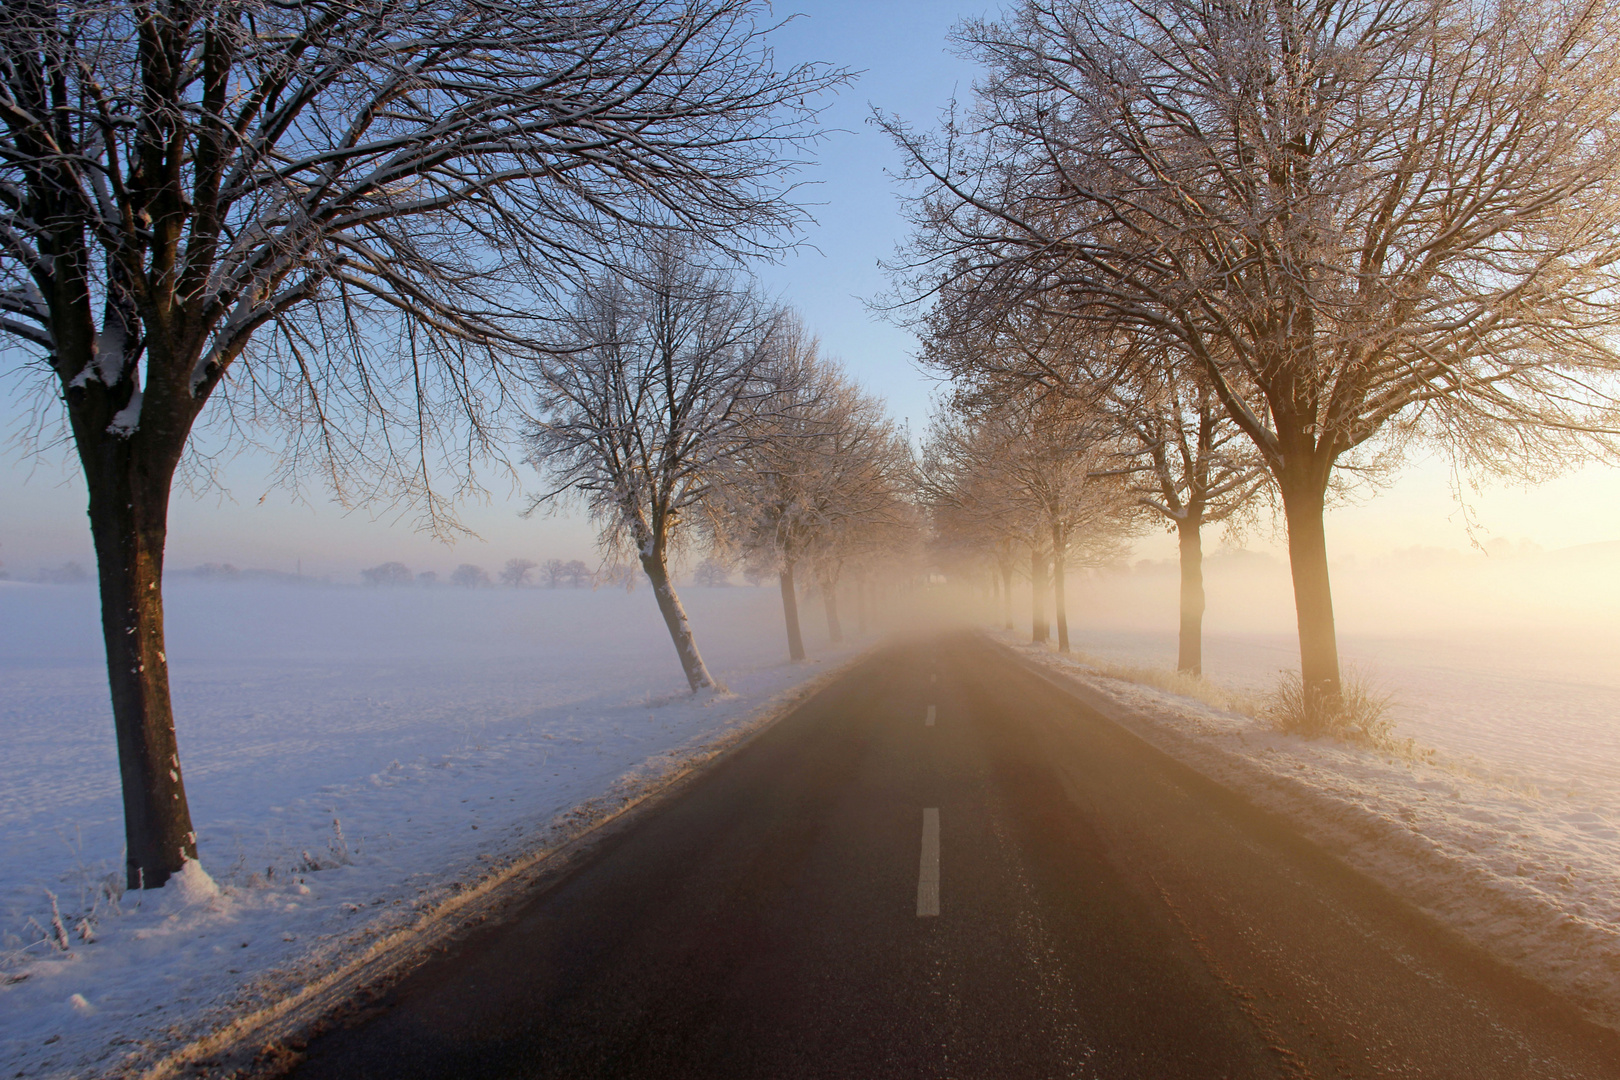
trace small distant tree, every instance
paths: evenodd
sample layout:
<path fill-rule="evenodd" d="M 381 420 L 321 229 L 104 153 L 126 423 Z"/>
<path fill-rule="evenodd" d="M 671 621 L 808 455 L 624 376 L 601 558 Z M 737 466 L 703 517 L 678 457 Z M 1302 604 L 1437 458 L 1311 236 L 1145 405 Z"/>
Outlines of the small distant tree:
<path fill-rule="evenodd" d="M 545 561 L 539 568 L 540 581 L 548 588 L 555 589 L 567 578 L 567 565 L 562 559 L 552 558 Z"/>
<path fill-rule="evenodd" d="M 387 562 L 361 571 L 362 578 L 368 586 L 397 586 L 412 584 L 413 574 L 404 564 L 397 562 Z"/>
<path fill-rule="evenodd" d="M 535 365 L 540 384 L 539 421 L 531 432 L 532 462 L 557 483 L 534 504 L 571 493 L 583 499 L 601 528 L 601 540 L 609 553 L 635 556 L 649 580 L 692 690 L 717 685 L 703 661 L 668 570 L 670 552 L 690 522 L 703 516 L 728 465 L 750 437 L 750 420 L 766 393 L 766 364 L 780 318 L 752 289 L 729 273 L 705 266 L 700 251 L 692 244 L 662 237 L 621 255 L 623 265 L 581 281 L 570 309 L 560 314 L 567 335 L 552 357 Z"/>
<path fill-rule="evenodd" d="M 34 575 L 35 582 L 57 584 L 71 584 L 88 580 L 88 575 L 82 565 L 75 561 L 69 561 L 55 567 L 39 569 Z"/>
<path fill-rule="evenodd" d="M 499 576 L 501 584 L 514 588 L 518 588 L 526 585 L 532 572 L 538 564 L 532 560 L 520 558 L 515 558 L 508 561 Z"/>
<path fill-rule="evenodd" d="M 595 583 L 595 575 L 589 566 L 581 560 L 576 559 L 568 562 L 563 568 L 563 578 L 574 588 L 578 588 Z"/>
<path fill-rule="evenodd" d="M 472 564 L 461 564 L 453 572 L 450 579 L 453 585 L 465 588 L 476 588 L 491 585 L 491 579 L 487 572 L 480 567 Z"/>
<path fill-rule="evenodd" d="M 627 562 L 616 562 L 602 566 L 587 578 L 594 587 L 621 588 L 628 592 L 633 592 L 641 576 L 635 566 Z"/>
<path fill-rule="evenodd" d="M 717 558 L 711 556 L 704 559 L 694 571 L 693 580 L 696 585 L 704 587 L 726 587 L 731 585 L 731 568 Z"/>
<path fill-rule="evenodd" d="M 416 580 L 418 585 L 427 586 L 433 586 L 437 584 L 438 580 L 438 575 L 433 571 L 423 571 L 418 574 Z"/>

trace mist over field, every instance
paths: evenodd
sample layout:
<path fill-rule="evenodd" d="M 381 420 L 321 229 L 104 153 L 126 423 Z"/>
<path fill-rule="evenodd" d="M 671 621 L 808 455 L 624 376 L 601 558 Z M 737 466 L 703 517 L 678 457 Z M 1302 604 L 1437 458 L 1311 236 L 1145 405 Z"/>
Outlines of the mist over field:
<path fill-rule="evenodd" d="M 1340 647 L 1346 663 L 1392 696 L 1396 734 L 1530 785 L 1579 793 L 1586 802 L 1620 798 L 1620 542 L 1541 552 L 1532 545 L 1497 545 L 1493 553 L 1417 548 L 1335 565 L 1333 583 Z M 1259 694 L 1271 692 L 1282 670 L 1298 670 L 1298 647 L 1287 563 L 1268 554 L 1223 548 L 1208 555 L 1205 566 L 1204 676 L 1213 683 Z M 1069 615 L 1074 649 L 1097 658 L 1174 669 L 1179 579 L 1175 562 L 1142 561 L 1131 567 L 1076 574 L 1071 581 Z M 1028 586 L 1015 593 L 1014 620 L 1028 634 Z"/>
<path fill-rule="evenodd" d="M 1608 682 L 1620 681 L 1620 541 L 1546 551 L 1527 545 L 1499 544 L 1492 553 L 1414 547 L 1367 559 L 1340 561 L 1333 566 L 1333 605 L 1341 639 L 1423 639 L 1434 648 L 1456 648 L 1461 655 L 1494 641 L 1522 657 L 1520 670 L 1527 674 L 1543 669 Z M 1223 547 L 1205 558 L 1205 583 L 1208 599 L 1204 627 L 1215 636 L 1293 634 L 1295 615 L 1287 562 L 1268 554 Z M 1177 616 L 1179 570 L 1174 560 L 1138 562 L 1129 572 L 1099 571 L 1086 576 L 1075 590 L 1070 620 L 1081 625 L 1140 632 L 1173 631 Z M 1174 641 L 1167 637 L 1167 662 L 1174 664 Z M 1218 674 L 1221 664 L 1206 664 L 1206 672 Z"/>

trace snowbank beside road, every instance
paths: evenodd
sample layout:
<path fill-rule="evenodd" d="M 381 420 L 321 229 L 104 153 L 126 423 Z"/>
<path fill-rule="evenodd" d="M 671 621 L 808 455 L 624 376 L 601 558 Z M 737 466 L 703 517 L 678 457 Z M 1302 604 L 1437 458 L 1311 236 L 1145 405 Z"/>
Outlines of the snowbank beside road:
<path fill-rule="evenodd" d="M 178 583 L 168 588 L 169 642 L 181 750 L 203 866 L 165 891 L 117 897 L 122 845 L 118 779 L 93 588 L 0 585 L 0 737 L 10 749 L 0 763 L 0 1057 L 6 1076 L 83 1076 L 117 1073 L 154 1060 L 226 1017 L 285 997 L 373 941 L 415 925 L 450 899 L 650 790 L 741 734 L 827 664 L 786 665 L 776 589 L 691 589 L 685 598 L 710 666 L 733 693 L 692 697 L 648 591 L 292 588 Z"/>
<path fill-rule="evenodd" d="M 1581 1002 L 1596 1020 L 1620 1029 L 1620 786 L 1611 779 L 1609 739 L 1590 736 L 1614 732 L 1614 723 L 1560 726 L 1558 704 L 1544 702 L 1509 733 L 1501 732 L 1501 705 L 1473 714 L 1471 726 L 1457 721 L 1454 697 L 1474 701 L 1465 682 L 1405 671 L 1392 654 L 1379 672 L 1402 684 L 1403 703 L 1415 716 L 1440 711 L 1445 722 L 1398 727 L 1397 735 L 1419 734 L 1416 754 L 1398 755 L 1278 734 L 1250 717 L 1218 710 L 1199 701 L 1104 675 L 1080 658 L 1065 657 L 1002 632 L 1001 639 L 1029 661 L 1079 687 L 1113 718 L 1169 754 L 1297 824 L 1307 835 L 1516 968 Z M 1489 750 L 1520 742 L 1558 744 L 1545 752 L 1551 781 L 1537 785 L 1521 760 L 1490 760 Z M 1442 737 L 1454 728 L 1471 735 L 1460 749 Z M 1574 763 L 1583 755 L 1592 765 L 1584 771 Z M 1490 664 L 1476 649 L 1474 662 Z"/>

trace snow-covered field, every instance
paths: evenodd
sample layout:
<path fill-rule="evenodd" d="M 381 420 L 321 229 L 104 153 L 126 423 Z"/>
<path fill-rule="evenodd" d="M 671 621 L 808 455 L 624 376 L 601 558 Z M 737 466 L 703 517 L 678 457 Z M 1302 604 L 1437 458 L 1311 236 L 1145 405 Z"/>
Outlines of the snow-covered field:
<path fill-rule="evenodd" d="M 1255 720 L 1156 689 L 1102 676 L 1093 668 L 1022 643 L 1021 633 L 1002 635 L 1033 660 L 1075 675 L 1125 708 L 1120 717 L 1167 751 L 1295 820 L 1345 857 L 1487 948 L 1588 1003 L 1592 1014 L 1620 1028 L 1620 603 L 1620 551 L 1607 548 L 1488 564 L 1441 560 L 1438 564 L 1339 568 L 1341 655 L 1395 696 L 1396 737 L 1413 740 L 1412 753 L 1396 755 L 1276 734 Z M 1212 575 L 1204 670 L 1209 681 L 1235 689 L 1265 693 L 1283 668 L 1297 668 L 1296 638 L 1287 630 L 1286 573 L 1277 565 L 1219 566 Z M 1075 589 L 1074 648 L 1101 661 L 1164 668 L 1175 665 L 1173 575 L 1100 575 Z"/>
<path fill-rule="evenodd" d="M 0 882 L 0 1062 L 4 1076 L 93 1076 L 154 1059 L 232 1014 L 272 1002 L 375 941 L 410 928 L 577 826 L 615 807 L 743 729 L 843 653 L 797 668 L 784 664 L 776 589 L 688 589 L 685 596 L 708 661 L 735 694 L 691 698 L 648 591 L 378 589 L 180 582 L 169 586 L 170 646 L 182 758 L 208 878 L 114 901 L 123 834 L 94 588 L 0 583 Z M 1078 673 L 1135 715 L 1139 731 L 1219 780 L 1248 792 L 1487 947 L 1592 1003 L 1593 1012 L 1620 1026 L 1620 550 L 1602 549 L 1495 560 L 1427 552 L 1335 572 L 1343 653 L 1397 695 L 1397 732 L 1419 748 L 1403 757 L 1274 735 L 1253 721 L 1140 685 Z M 1296 659 L 1285 567 L 1235 554 L 1211 559 L 1205 671 L 1217 683 L 1262 692 Z M 1176 576 L 1168 566 L 1077 579 L 1071 603 L 1076 648 L 1103 659 L 1173 667 Z M 805 610 L 807 637 L 824 641 L 816 611 Z M 1033 660 L 1078 670 L 1048 653 L 1025 649 Z"/>
<path fill-rule="evenodd" d="M 206 877 L 115 900 L 123 850 L 118 775 L 93 587 L 0 584 L 0 851 L 0 1062 L 5 1076 L 89 1076 L 148 1061 L 246 1003 L 269 1001 L 370 937 L 397 927 L 560 834 L 570 809 L 642 790 L 768 711 L 771 703 L 845 654 L 813 651 L 826 637 L 806 610 L 812 663 L 787 665 L 776 589 L 689 589 L 684 596 L 708 662 L 733 693 L 691 697 L 649 592 L 206 584 L 180 581 L 167 588 L 170 658 L 182 760 Z"/>

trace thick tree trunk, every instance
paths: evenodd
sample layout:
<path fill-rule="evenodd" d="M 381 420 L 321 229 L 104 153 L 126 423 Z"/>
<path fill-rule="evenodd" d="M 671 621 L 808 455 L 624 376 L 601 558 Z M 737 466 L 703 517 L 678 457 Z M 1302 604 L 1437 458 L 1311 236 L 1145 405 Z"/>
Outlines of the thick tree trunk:
<path fill-rule="evenodd" d="M 1013 563 L 1009 560 L 1000 563 L 1000 568 L 1002 584 L 1002 600 L 1004 629 L 1013 630 L 1015 625 L 1012 603 Z"/>
<path fill-rule="evenodd" d="M 779 578 L 791 662 L 803 661 L 806 657 L 799 621 L 793 563 L 785 559 Z"/>
<path fill-rule="evenodd" d="M 837 589 L 836 584 L 824 578 L 819 584 L 830 640 L 834 644 L 843 643 L 843 633 L 839 615 Z"/>
<path fill-rule="evenodd" d="M 1285 477 L 1280 486 L 1288 529 L 1289 557 L 1294 588 L 1301 659 L 1301 676 L 1307 699 L 1338 701 L 1342 691 L 1324 531 L 1325 486 L 1310 475 L 1303 478 Z"/>
<path fill-rule="evenodd" d="M 1066 593 L 1066 538 L 1061 525 L 1054 523 L 1052 527 L 1053 546 L 1052 577 L 1054 600 L 1054 611 L 1057 633 L 1057 646 L 1059 651 L 1067 653 L 1070 648 L 1067 614 Z"/>
<path fill-rule="evenodd" d="M 104 639 L 122 785 L 126 838 L 126 871 L 129 888 L 158 888 L 198 853 L 179 761 L 167 669 L 162 592 L 166 515 L 173 468 L 145 469 L 131 439 L 84 431 L 78 442 L 89 491 L 89 517 L 98 566 Z"/>
<path fill-rule="evenodd" d="M 1201 675 L 1201 627 L 1206 605 L 1202 569 L 1201 530 L 1202 518 L 1189 513 L 1177 522 L 1179 546 L 1180 581 L 1180 628 L 1178 658 L 1178 670 L 1195 675 Z"/>
<path fill-rule="evenodd" d="M 670 634 L 684 672 L 693 691 L 708 688 L 719 688 L 700 655 L 687 615 L 669 578 L 662 548 L 655 548 L 651 554 L 643 555 L 640 560 L 652 586 L 657 603 Z"/>
<path fill-rule="evenodd" d="M 1049 638 L 1049 630 L 1045 603 L 1048 586 L 1047 557 L 1038 545 L 1032 545 L 1031 552 L 1032 614 L 1032 642 L 1045 643 Z"/>

